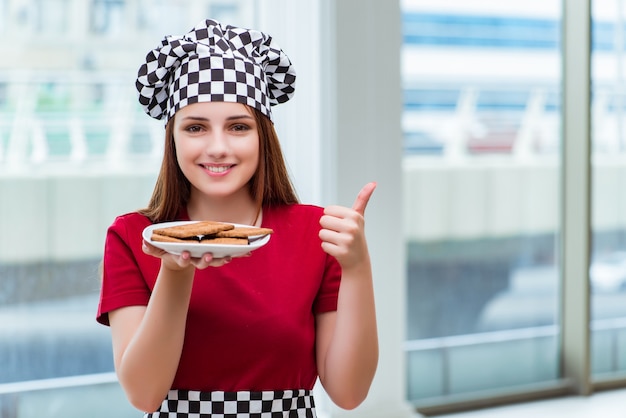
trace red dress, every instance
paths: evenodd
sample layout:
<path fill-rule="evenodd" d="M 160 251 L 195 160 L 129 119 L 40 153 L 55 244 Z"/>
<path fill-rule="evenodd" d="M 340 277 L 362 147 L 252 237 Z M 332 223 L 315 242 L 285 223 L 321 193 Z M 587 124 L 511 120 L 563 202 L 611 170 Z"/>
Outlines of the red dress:
<path fill-rule="evenodd" d="M 312 389 L 317 377 L 315 358 L 315 314 L 336 310 L 341 271 L 337 260 L 323 252 L 318 235 L 323 208 L 309 205 L 288 205 L 264 208 L 262 226 L 275 230 L 268 244 L 254 251 L 250 257 L 237 258 L 224 266 L 196 271 L 190 304 L 183 350 L 172 388 L 202 391 L 253 391 L 295 389 Z M 136 212 L 117 217 L 108 231 L 105 245 L 102 289 L 97 318 L 100 323 L 108 325 L 108 312 L 125 306 L 147 305 L 160 267 L 160 259 L 142 253 L 141 232 L 151 221 Z"/>

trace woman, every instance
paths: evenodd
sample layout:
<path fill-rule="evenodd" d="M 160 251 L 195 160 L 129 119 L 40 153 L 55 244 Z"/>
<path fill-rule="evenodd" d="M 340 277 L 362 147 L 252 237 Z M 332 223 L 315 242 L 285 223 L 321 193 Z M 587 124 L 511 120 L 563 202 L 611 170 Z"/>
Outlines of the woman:
<path fill-rule="evenodd" d="M 149 53 L 136 79 L 141 102 L 149 116 L 166 120 L 164 159 L 148 208 L 118 217 L 107 231 L 103 268 L 103 283 L 97 320 L 111 327 L 115 367 L 119 380 L 131 403 L 150 417 L 166 417 L 171 411 L 183 416 L 225 416 L 276 417 L 316 417 L 312 389 L 318 377 L 328 395 L 340 408 L 353 409 L 365 399 L 377 367 L 378 347 L 371 267 L 364 231 L 364 210 L 376 184 L 367 184 L 358 195 L 353 208 L 334 206 L 323 208 L 299 203 L 290 181 L 271 117 L 271 106 L 288 100 L 294 92 L 295 73 L 289 59 L 267 34 L 206 20 L 182 37 L 166 37 L 159 47 Z M 259 226 L 274 230 L 269 243 L 244 257 L 215 258 L 209 253 L 194 259 L 186 251 L 179 255 L 168 254 L 141 239 L 142 230 L 151 224 L 174 220 L 210 220 Z"/>

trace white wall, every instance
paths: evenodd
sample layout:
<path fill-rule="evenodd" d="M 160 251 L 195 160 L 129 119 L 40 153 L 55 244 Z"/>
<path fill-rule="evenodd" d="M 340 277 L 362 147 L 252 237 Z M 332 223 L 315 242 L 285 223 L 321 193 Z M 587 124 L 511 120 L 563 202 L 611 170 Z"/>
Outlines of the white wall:
<path fill-rule="evenodd" d="M 401 37 L 401 16 L 399 4 L 385 0 L 370 1 L 366 4 L 357 0 L 329 2 L 328 22 L 320 24 L 321 32 L 330 31 L 328 48 L 324 49 L 321 59 L 330 65 L 323 104 L 335 112 L 321 120 L 333 129 L 326 150 L 335 166 L 331 170 L 336 178 L 329 178 L 329 199 L 350 207 L 363 184 L 376 180 L 378 186 L 366 210 L 366 225 L 374 275 L 380 343 L 379 367 L 369 395 L 363 405 L 351 412 L 334 410 L 333 417 L 409 417 L 415 414 L 406 401 L 406 371 L 404 349 L 406 316 L 405 309 L 405 244 L 401 233 L 403 229 L 402 172 L 402 141 L 401 122 L 402 104 L 400 59 Z"/>

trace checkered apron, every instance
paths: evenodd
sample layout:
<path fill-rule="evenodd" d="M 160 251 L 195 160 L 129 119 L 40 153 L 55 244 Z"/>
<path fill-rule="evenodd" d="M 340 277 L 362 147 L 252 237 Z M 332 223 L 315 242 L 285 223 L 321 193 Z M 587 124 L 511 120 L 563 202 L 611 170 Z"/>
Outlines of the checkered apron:
<path fill-rule="evenodd" d="M 228 392 L 218 391 L 206 392 L 182 390 L 171 390 L 159 409 L 155 412 L 145 414 L 143 418 L 316 418 L 315 408 L 313 395 L 311 390 L 298 390 L 266 391 L 248 391 Z"/>

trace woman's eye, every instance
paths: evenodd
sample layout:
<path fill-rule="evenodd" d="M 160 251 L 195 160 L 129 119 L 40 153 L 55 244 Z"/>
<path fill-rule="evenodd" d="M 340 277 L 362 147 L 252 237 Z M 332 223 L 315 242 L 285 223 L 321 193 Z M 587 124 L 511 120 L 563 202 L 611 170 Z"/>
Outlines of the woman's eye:
<path fill-rule="evenodd" d="M 187 131 L 191 133 L 197 133 L 201 131 L 203 129 L 199 126 L 197 125 L 194 125 L 187 127 L 186 130 Z"/>
<path fill-rule="evenodd" d="M 248 126 L 244 124 L 236 124 L 231 128 L 235 131 L 246 131 L 250 129 L 249 126 Z"/>

